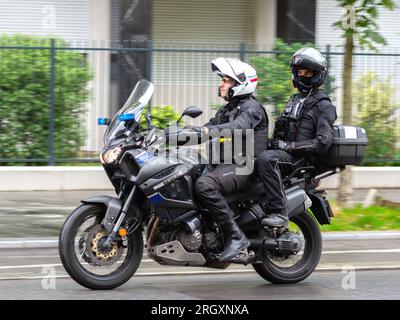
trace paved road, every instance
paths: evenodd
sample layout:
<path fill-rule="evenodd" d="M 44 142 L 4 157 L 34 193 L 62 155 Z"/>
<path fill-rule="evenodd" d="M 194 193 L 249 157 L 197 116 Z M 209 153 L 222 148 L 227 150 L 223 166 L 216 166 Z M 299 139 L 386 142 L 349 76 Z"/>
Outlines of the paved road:
<path fill-rule="evenodd" d="M 0 192 L 0 238 L 17 238 L 40 237 L 58 236 L 60 228 L 65 220 L 66 216 L 76 207 L 80 204 L 80 200 L 95 195 L 101 194 L 115 196 L 115 193 L 111 190 L 86 190 L 84 191 L 50 191 L 18 192 Z"/>
<path fill-rule="evenodd" d="M 300 284 L 279 286 L 269 284 L 255 273 L 251 266 L 233 265 L 225 270 L 161 266 L 145 256 L 135 276 L 126 284 L 110 293 L 89 291 L 75 283 L 65 272 L 61 264 L 56 248 L 4 249 L 0 250 L 0 299 L 102 299 L 106 298 L 117 299 L 283 299 L 400 299 L 400 238 L 370 240 L 366 239 L 325 240 L 322 258 L 314 274 Z M 351 273 L 356 275 L 355 288 L 351 289 L 353 283 L 348 282 L 349 290 L 342 289 L 343 278 Z M 48 284 L 48 277 L 50 273 L 56 277 L 56 290 L 45 290 L 42 286 Z"/>
<path fill-rule="evenodd" d="M 400 269 L 400 237 L 396 239 L 377 239 L 373 240 L 363 239 L 335 240 L 324 240 L 323 245 L 323 253 L 319 264 L 317 270 L 323 271 L 330 270 L 340 270 L 346 266 L 350 266 L 361 269 L 383 269 L 387 268 L 396 269 Z M 48 267 L 54 267 L 55 275 L 59 277 L 67 277 L 60 260 L 57 248 L 43 248 L 11 249 L 0 249 L 0 280 L 36 278 L 43 278 L 47 273 Z M 253 270 L 251 266 L 233 265 L 225 270 L 189 267 L 163 266 L 158 264 L 144 255 L 140 266 L 137 272 L 138 275 L 181 274 L 188 274 L 245 272 L 249 272 Z"/>
<path fill-rule="evenodd" d="M 0 192 L 0 238 L 14 238 L 41 237 L 58 236 L 60 228 L 64 221 L 67 214 L 80 204 L 80 200 L 95 195 L 101 194 L 115 196 L 113 190 L 85 190 L 83 191 L 45 191 L 23 192 Z M 400 202 L 400 190 L 396 189 L 385 189 L 378 192 L 379 195 L 386 199 Z M 368 190 L 356 190 L 355 197 L 355 202 L 361 202 L 365 197 Z M 336 191 L 331 189 L 328 193 L 328 199 L 335 199 L 336 195 Z"/>
<path fill-rule="evenodd" d="M 111 291 L 92 291 L 82 287 L 70 279 L 58 278 L 55 283 L 55 289 L 43 289 L 43 279 L 1 281 L 0 299 L 42 299 L 47 300 L 64 299 L 87 300 L 105 299 L 118 300 L 130 299 L 139 300 L 185 300 L 204 299 L 211 300 L 226 299 L 243 300 L 252 299 L 256 300 L 289 299 L 311 300 L 316 299 L 328 300 L 337 299 L 343 300 L 352 299 L 400 299 L 400 270 L 382 271 L 358 271 L 353 274 L 354 282 L 347 281 L 345 277 L 349 275 L 339 272 L 315 272 L 309 278 L 298 284 L 282 285 L 273 285 L 265 281 L 254 273 L 227 274 L 187 275 L 152 276 L 136 276 L 122 286 Z M 48 287 L 45 281 L 44 288 Z"/>
<path fill-rule="evenodd" d="M 336 239 L 324 240 L 324 250 L 318 269 L 307 279 L 300 284 L 280 286 L 267 283 L 254 272 L 251 266 L 246 267 L 234 265 L 225 270 L 160 266 L 145 256 L 135 276 L 123 286 L 110 292 L 90 291 L 78 285 L 66 275 L 59 258 L 57 248 L 0 249 L 0 299 L 180 299 L 400 299 L 400 237 L 383 239 Z M 0 192 L 0 238 L 48 237 L 57 235 L 67 213 L 73 209 L 82 198 L 96 194 L 113 194 L 111 190 L 95 191 L 66 192 Z M 346 290 L 342 288 L 343 278 L 349 274 L 349 267 L 356 268 L 356 277 L 355 288 Z M 54 270 L 56 277 L 56 290 L 45 290 L 48 271 Z M 386 191 L 384 197 L 398 202 L 398 190 L 390 192 Z M 356 195 L 356 199 L 363 199 L 365 192 L 360 191 Z"/>

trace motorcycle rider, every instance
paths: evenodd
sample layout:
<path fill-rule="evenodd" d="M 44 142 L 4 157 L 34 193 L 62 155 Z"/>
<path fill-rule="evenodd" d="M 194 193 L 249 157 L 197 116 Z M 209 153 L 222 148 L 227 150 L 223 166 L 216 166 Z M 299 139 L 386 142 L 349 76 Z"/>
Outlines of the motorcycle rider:
<path fill-rule="evenodd" d="M 240 129 L 241 130 L 252 129 L 254 133 L 254 156 L 267 148 L 268 124 L 268 116 L 262 104 L 252 96 L 257 84 L 257 75 L 255 69 L 249 65 L 239 60 L 219 57 L 211 62 L 212 71 L 217 73 L 221 78 L 218 93 L 227 103 L 218 110 L 213 118 L 202 127 L 203 133 L 207 134 L 212 130 Z M 229 261 L 234 262 L 236 256 L 247 248 L 250 243 L 233 218 L 234 214 L 223 195 L 244 190 L 250 185 L 252 175 L 235 175 L 235 168 L 239 165 L 220 163 L 212 167 L 211 171 L 197 179 L 195 185 L 195 192 L 199 201 L 215 218 L 222 228 L 225 240 L 225 249 L 218 257 L 220 261 Z"/>
<path fill-rule="evenodd" d="M 290 64 L 292 75 L 292 84 L 299 91 L 290 98 L 283 112 L 276 121 L 271 146 L 272 150 L 263 151 L 259 156 L 255 164 L 257 172 L 264 186 L 267 203 L 266 212 L 271 214 L 263 220 L 263 224 L 275 227 L 282 227 L 287 226 L 289 220 L 286 211 L 286 199 L 282 182 L 282 175 L 290 174 L 295 168 L 305 164 L 319 154 L 326 152 L 332 144 L 333 136 L 333 124 L 337 117 L 335 107 L 325 92 L 319 88 L 325 81 L 327 74 L 327 65 L 326 60 L 319 51 L 313 48 L 304 48 L 299 50 L 292 56 Z"/>

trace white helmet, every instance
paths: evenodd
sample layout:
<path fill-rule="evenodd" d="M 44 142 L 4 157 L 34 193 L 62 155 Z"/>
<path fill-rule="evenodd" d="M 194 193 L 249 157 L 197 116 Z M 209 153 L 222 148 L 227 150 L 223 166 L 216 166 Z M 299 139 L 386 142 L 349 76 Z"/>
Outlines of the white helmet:
<path fill-rule="evenodd" d="M 233 59 L 220 57 L 212 60 L 211 65 L 212 71 L 217 73 L 221 77 L 227 76 L 233 79 L 235 83 L 233 87 L 229 89 L 228 94 L 229 99 L 238 96 L 250 94 L 254 92 L 256 88 L 258 79 L 257 77 L 256 70 L 248 64 L 241 61 L 237 59 Z"/>

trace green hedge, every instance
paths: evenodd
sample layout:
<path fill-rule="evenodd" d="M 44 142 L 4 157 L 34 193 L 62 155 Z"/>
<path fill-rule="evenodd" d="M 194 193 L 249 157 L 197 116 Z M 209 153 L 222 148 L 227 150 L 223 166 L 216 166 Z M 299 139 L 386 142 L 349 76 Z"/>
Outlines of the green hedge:
<path fill-rule="evenodd" d="M 48 158 L 49 140 L 51 53 L 49 49 L 7 49 L 1 48 L 0 53 L 0 157 L 4 159 L 41 158 Z M 84 141 L 84 133 L 81 120 L 83 115 L 83 104 L 88 98 L 87 82 L 92 78 L 91 72 L 85 54 L 77 51 L 67 50 L 55 50 L 55 117 L 54 128 L 55 158 L 67 158 L 75 156 Z M 50 47 L 50 38 L 45 39 L 32 36 L 20 35 L 11 36 L 3 35 L 0 39 L 0 46 L 25 46 L 29 47 L 40 46 Z M 56 39 L 56 47 L 68 47 L 67 43 L 60 39 Z"/>
<path fill-rule="evenodd" d="M 176 122 L 179 118 L 181 114 L 181 113 L 175 111 L 173 107 L 169 105 L 164 105 L 166 106 L 152 106 L 151 108 L 151 112 L 152 124 L 156 126 L 161 129 L 163 129 L 167 127 L 174 122 Z M 146 128 L 146 121 L 143 113 L 142 117 L 141 122 L 142 127 Z M 178 123 L 181 125 L 185 124 L 183 120 L 182 120 Z"/>

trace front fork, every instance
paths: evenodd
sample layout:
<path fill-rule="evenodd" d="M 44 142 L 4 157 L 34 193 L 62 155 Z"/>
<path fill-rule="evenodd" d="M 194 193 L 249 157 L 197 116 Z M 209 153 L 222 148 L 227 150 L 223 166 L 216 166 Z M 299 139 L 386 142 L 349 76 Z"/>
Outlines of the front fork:
<path fill-rule="evenodd" d="M 104 249 L 111 249 L 113 241 L 114 241 L 123 221 L 125 218 L 133 200 L 135 193 L 136 189 L 136 185 L 134 185 L 127 198 L 120 212 L 116 212 L 118 207 L 117 203 L 115 207 L 109 206 L 107 210 L 106 215 L 102 223 L 104 228 L 109 232 L 107 238 L 103 243 Z M 119 205 L 121 202 L 122 190 L 118 197 Z M 113 226 L 113 220 L 114 222 L 117 216 L 118 218 Z"/>

